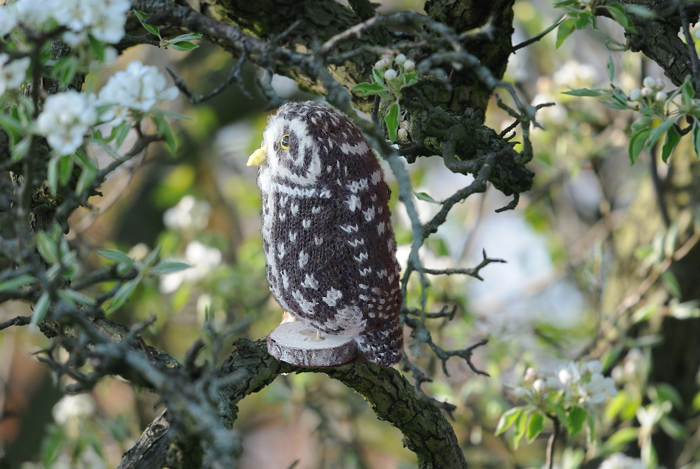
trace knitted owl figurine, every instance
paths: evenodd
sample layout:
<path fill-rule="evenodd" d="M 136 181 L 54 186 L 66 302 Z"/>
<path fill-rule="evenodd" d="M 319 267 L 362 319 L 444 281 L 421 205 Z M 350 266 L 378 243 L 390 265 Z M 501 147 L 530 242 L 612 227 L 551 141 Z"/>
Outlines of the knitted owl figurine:
<path fill-rule="evenodd" d="M 398 362 L 401 356 L 403 338 L 399 315 L 402 298 L 399 283 L 400 267 L 395 258 L 396 248 L 388 207 L 389 193 L 381 168 L 369 144 L 355 124 L 339 112 L 323 104 L 310 102 L 284 104 L 270 119 L 264 132 L 262 147 L 249 158 L 248 165 L 258 165 L 258 185 L 262 193 L 262 232 L 267 280 L 273 296 L 284 309 L 299 320 L 326 335 L 353 335 L 360 351 L 368 361 L 383 366 L 390 366 Z"/>

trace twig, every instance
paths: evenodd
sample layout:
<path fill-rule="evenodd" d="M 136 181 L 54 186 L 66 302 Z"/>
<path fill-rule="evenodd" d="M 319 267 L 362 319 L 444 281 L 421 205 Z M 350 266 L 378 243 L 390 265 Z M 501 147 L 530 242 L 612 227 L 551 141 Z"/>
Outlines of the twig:
<path fill-rule="evenodd" d="M 0 330 L 3 330 L 9 327 L 14 326 L 21 326 L 28 325 L 31 321 L 31 316 L 18 316 L 10 320 L 0 323 Z"/>
<path fill-rule="evenodd" d="M 424 273 L 435 275 L 451 275 L 458 274 L 471 276 L 481 281 L 485 280 L 479 275 L 479 271 L 491 263 L 506 263 L 507 261 L 500 259 L 487 257 L 485 249 L 482 251 L 483 259 L 475 268 L 457 268 L 436 270 L 424 268 Z"/>
<path fill-rule="evenodd" d="M 549 469 L 553 469 L 554 465 L 554 456 L 555 446 L 558 438 L 561 431 L 561 424 L 559 420 L 556 416 L 552 416 L 554 427 L 553 432 L 548 441 L 546 453 L 547 458 L 546 467 Z"/>
<path fill-rule="evenodd" d="M 565 19 L 565 15 L 561 15 L 559 19 L 557 20 L 549 27 L 542 32 L 532 38 L 525 41 L 517 45 L 512 47 L 512 52 L 515 52 L 520 49 L 528 46 L 542 39 L 543 38 L 561 24 Z"/>

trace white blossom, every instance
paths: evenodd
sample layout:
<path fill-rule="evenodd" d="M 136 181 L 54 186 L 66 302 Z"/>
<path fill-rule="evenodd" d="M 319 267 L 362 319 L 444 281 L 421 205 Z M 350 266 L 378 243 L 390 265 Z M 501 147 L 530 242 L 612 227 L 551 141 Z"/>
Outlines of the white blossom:
<path fill-rule="evenodd" d="M 552 78 L 555 84 L 561 87 L 581 88 L 585 87 L 589 87 L 594 83 L 597 74 L 595 68 L 588 64 L 582 64 L 574 60 L 567 60 L 562 67 L 553 74 Z"/>
<path fill-rule="evenodd" d="M 598 360 L 594 360 L 584 363 L 581 369 L 583 373 L 589 373 L 591 374 L 602 373 L 604 369 L 602 363 Z"/>
<path fill-rule="evenodd" d="M 184 270 L 161 276 L 160 283 L 160 291 L 166 294 L 171 293 L 178 289 L 182 283 L 188 283 L 193 284 L 208 276 L 214 268 L 220 264 L 222 259 L 222 254 L 218 249 L 207 246 L 200 242 L 195 240 L 190 242 L 185 249 L 185 259 L 192 267 Z"/>
<path fill-rule="evenodd" d="M 646 97 L 650 96 L 653 92 L 653 90 L 649 87 L 645 87 L 647 86 L 643 87 L 641 91 L 641 95 L 644 97 Z"/>
<path fill-rule="evenodd" d="M 405 55 L 404 54 L 400 54 L 396 56 L 395 60 L 397 64 L 401 65 L 405 63 L 407 59 Z"/>
<path fill-rule="evenodd" d="M 602 373 L 596 373 L 591 376 L 590 381 L 586 382 L 582 382 L 579 386 L 579 393 L 582 399 L 587 400 L 594 404 L 602 404 L 608 397 L 614 397 L 617 395 L 617 391 L 614 379 L 607 377 L 603 377 Z"/>
<path fill-rule="evenodd" d="M 180 231 L 196 231 L 204 229 L 208 225 L 210 209 L 209 203 L 205 201 L 197 201 L 192 195 L 186 195 L 180 200 L 176 206 L 165 211 L 163 218 L 164 223 L 167 228 Z"/>
<path fill-rule="evenodd" d="M 560 382 L 565 385 L 578 383 L 581 378 L 581 374 L 578 366 L 572 361 L 567 366 L 560 369 L 558 375 Z"/>
<path fill-rule="evenodd" d="M 652 77 L 650 76 L 648 76 L 644 78 L 643 82 L 643 86 L 649 88 L 655 88 L 656 84 L 656 80 Z"/>
<path fill-rule="evenodd" d="M 637 101 L 640 99 L 641 95 L 641 91 L 638 89 L 633 89 L 630 93 L 629 99 L 631 100 L 629 101 Z"/>
<path fill-rule="evenodd" d="M 73 154 L 82 144 L 84 135 L 90 126 L 97 122 L 97 113 L 95 107 L 95 96 L 91 94 L 80 93 L 74 90 L 70 90 L 65 92 L 49 96 L 46 100 L 43 112 L 38 116 L 37 124 L 39 132 L 46 137 L 50 146 L 62 155 Z"/>
<path fill-rule="evenodd" d="M 93 398 L 88 394 L 80 394 L 78 395 L 66 395 L 54 405 L 52 412 L 55 421 L 67 434 L 73 438 L 79 437 L 81 421 L 93 415 L 96 407 Z"/>
<path fill-rule="evenodd" d="M 655 99 L 658 101 L 665 101 L 668 97 L 668 96 L 665 92 L 661 91 L 658 91 L 655 96 Z"/>
<path fill-rule="evenodd" d="M 647 467 L 640 459 L 631 458 L 627 456 L 622 453 L 614 453 L 601 463 L 598 469 L 647 469 Z"/>
<path fill-rule="evenodd" d="M 533 387 L 535 391 L 540 392 L 544 391 L 544 390 L 546 386 L 545 381 L 542 379 L 536 379 L 533 384 Z"/>
<path fill-rule="evenodd" d="M 15 9 L 12 5 L 10 6 L 2 5 L 0 8 L 0 36 L 4 36 L 10 33 L 17 25 L 17 13 Z"/>
<path fill-rule="evenodd" d="M 178 91 L 176 87 L 167 88 L 167 79 L 163 74 L 159 73 L 157 67 L 143 64 L 137 60 L 130 63 L 126 70 L 117 72 L 102 89 L 99 94 L 99 104 L 113 104 L 112 108 L 102 115 L 102 120 L 111 121 L 113 125 L 117 125 L 123 121 L 128 110 L 143 112 L 148 112 L 160 101 L 170 101 L 178 95 Z"/>
<path fill-rule="evenodd" d="M 656 88 L 659 90 L 661 90 L 665 88 L 665 83 L 663 79 L 659 78 L 657 78 L 656 81 Z"/>
<path fill-rule="evenodd" d="M 415 64 L 412 60 L 408 59 L 404 64 L 404 67 L 406 71 L 409 71 L 414 69 L 415 68 Z"/>
<path fill-rule="evenodd" d="M 53 13 L 57 6 L 55 0 L 19 0 L 15 5 L 18 20 L 23 26 L 34 31 L 43 31 L 45 25 Z"/>
<path fill-rule="evenodd" d="M 51 14 L 59 24 L 71 30 L 64 34 L 64 40 L 74 46 L 85 41 L 88 32 L 100 41 L 111 44 L 119 42 L 125 34 L 124 29 L 126 22 L 126 14 L 130 8 L 130 0 L 60 0 L 60 7 L 54 8 Z"/>
<path fill-rule="evenodd" d="M 10 58 L 7 54 L 0 54 L 0 95 L 4 94 L 7 89 L 18 89 L 22 84 L 26 76 L 26 72 L 31 62 L 29 57 L 18 59 L 8 62 Z"/>
<path fill-rule="evenodd" d="M 384 74 L 384 78 L 387 80 L 391 80 L 396 78 L 397 77 L 397 73 L 396 70 L 392 69 L 388 69 Z"/>

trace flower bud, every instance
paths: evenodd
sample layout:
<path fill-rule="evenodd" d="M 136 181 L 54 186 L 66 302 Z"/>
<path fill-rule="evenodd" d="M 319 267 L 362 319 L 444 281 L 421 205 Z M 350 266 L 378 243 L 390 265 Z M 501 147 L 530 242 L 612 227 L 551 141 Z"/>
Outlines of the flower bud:
<path fill-rule="evenodd" d="M 634 89 L 630 92 L 629 99 L 631 101 L 637 101 L 640 99 L 641 95 L 641 93 L 639 89 Z"/>
<path fill-rule="evenodd" d="M 405 70 L 408 71 L 413 70 L 415 67 L 415 63 L 411 60 L 410 59 L 405 61 L 404 66 Z"/>
<path fill-rule="evenodd" d="M 644 97 L 646 97 L 650 96 L 653 92 L 653 90 L 649 87 L 643 87 L 641 91 L 641 95 Z"/>
<path fill-rule="evenodd" d="M 537 379 L 533 384 L 533 388 L 538 392 L 542 392 L 545 388 L 545 384 L 544 380 L 540 379 Z"/>
<path fill-rule="evenodd" d="M 660 90 L 664 89 L 665 85 L 664 79 L 658 78 L 656 80 L 656 87 L 659 91 Z"/>
<path fill-rule="evenodd" d="M 529 367 L 526 371 L 524 377 L 524 381 L 531 381 L 535 379 L 536 375 L 536 371 L 533 367 Z"/>
<path fill-rule="evenodd" d="M 661 91 L 658 91 L 655 96 L 655 99 L 658 101 L 665 101 L 668 97 L 668 96 L 665 92 Z"/>
<path fill-rule="evenodd" d="M 395 60 L 397 64 L 401 65 L 405 63 L 406 61 L 407 60 L 405 55 L 404 54 L 400 54 L 396 56 Z"/>
<path fill-rule="evenodd" d="M 656 86 L 656 81 L 653 77 L 649 76 L 648 76 L 644 78 L 643 83 L 644 87 L 653 88 Z"/>
<path fill-rule="evenodd" d="M 391 61 L 391 59 L 387 57 L 384 57 L 377 62 L 376 62 L 375 66 L 378 70 L 382 70 L 386 68 L 390 65 Z"/>
<path fill-rule="evenodd" d="M 392 69 L 388 69 L 384 74 L 384 78 L 387 80 L 391 80 L 396 78 L 397 77 L 397 73 L 396 70 Z"/>

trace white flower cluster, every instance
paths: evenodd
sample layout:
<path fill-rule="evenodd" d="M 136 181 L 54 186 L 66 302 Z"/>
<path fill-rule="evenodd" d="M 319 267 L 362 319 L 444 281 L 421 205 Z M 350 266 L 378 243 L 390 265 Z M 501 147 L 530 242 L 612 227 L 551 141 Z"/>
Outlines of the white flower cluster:
<path fill-rule="evenodd" d="M 16 89 L 20 87 L 24 81 L 26 73 L 31 61 L 30 57 L 26 57 L 10 61 L 10 57 L 6 54 L 0 54 L 0 97 L 7 89 Z"/>
<path fill-rule="evenodd" d="M 222 262 L 222 253 L 218 249 L 210 247 L 196 240 L 190 242 L 185 249 L 185 259 L 192 267 L 184 270 L 160 276 L 160 291 L 165 294 L 172 293 L 178 289 L 182 283 L 194 284 L 206 277 Z"/>
<path fill-rule="evenodd" d="M 37 124 L 38 132 L 46 137 L 50 146 L 62 155 L 73 154 L 82 144 L 83 138 L 89 127 L 97 123 L 98 117 L 95 105 L 96 100 L 94 94 L 86 94 L 71 90 L 49 96 L 45 102 L 43 112 L 38 116 Z"/>
<path fill-rule="evenodd" d="M 638 101 L 644 98 L 649 98 L 653 96 L 654 100 L 659 101 L 664 101 L 669 97 L 666 93 L 662 91 L 665 86 L 665 82 L 660 78 L 655 79 L 649 75 L 643 79 L 643 89 L 634 89 L 630 92 L 629 101 Z"/>
<path fill-rule="evenodd" d="M 394 68 L 390 68 L 392 65 L 392 56 L 385 56 L 377 62 L 374 67 L 380 71 L 384 71 L 383 77 L 387 80 L 394 80 L 400 73 L 401 69 L 408 71 L 412 71 L 415 67 L 415 63 L 411 60 L 406 58 L 405 54 L 398 54 L 393 60 L 398 65 L 400 70 L 398 72 Z"/>
<path fill-rule="evenodd" d="M 95 413 L 95 403 L 92 397 L 88 394 L 80 394 L 78 395 L 66 395 L 54 406 L 52 412 L 55 422 L 67 432 L 70 437 L 76 438 L 79 433 L 81 421 Z"/>
<path fill-rule="evenodd" d="M 99 105 L 112 104 L 111 108 L 102 116 L 105 121 L 111 121 L 112 125 L 118 125 L 123 122 L 131 111 L 145 113 L 149 111 L 160 101 L 169 101 L 177 97 L 179 91 L 176 87 L 167 88 L 167 78 L 158 71 L 157 67 L 150 65 L 144 65 L 138 61 L 132 61 L 126 70 L 117 72 L 102 89 L 99 94 Z"/>
<path fill-rule="evenodd" d="M 51 18 L 59 25 L 65 27 L 69 30 L 63 35 L 63 39 L 71 46 L 75 46 L 86 41 L 88 32 L 102 42 L 113 44 L 119 42 L 125 34 L 124 29 L 126 22 L 126 14 L 131 8 L 130 0 L 20 0 L 9 5 L 0 7 L 0 35 L 9 34 L 18 24 L 34 31 L 43 31 Z"/>
<path fill-rule="evenodd" d="M 191 232 L 203 230 L 208 224 L 211 207 L 207 201 L 197 201 L 192 195 L 186 195 L 180 200 L 176 206 L 165 211 L 163 218 L 165 226 L 170 229 L 185 232 Z"/>
<path fill-rule="evenodd" d="M 600 464 L 599 469 L 647 469 L 647 467 L 640 459 L 631 458 L 627 456 L 622 453 L 614 453 Z"/>
<path fill-rule="evenodd" d="M 174 86 L 166 90 L 167 81 L 164 75 L 160 74 L 155 66 L 146 66 L 137 61 L 131 63 L 125 71 L 117 72 L 102 89 L 97 99 L 94 94 L 81 93 L 71 90 L 49 96 L 46 100 L 43 111 L 38 118 L 37 125 L 39 133 L 47 138 L 50 146 L 61 155 L 68 155 L 73 153 L 82 145 L 84 136 L 91 125 L 108 122 L 115 126 L 126 120 L 132 112 L 139 114 L 131 117 L 141 118 L 142 114 L 149 111 L 160 101 L 173 100 L 179 92 Z M 98 115 L 97 107 L 109 105 L 102 113 Z M 2 80 L 2 72 L 0 67 L 0 80 Z"/>
<path fill-rule="evenodd" d="M 527 370 L 523 380 L 523 385 L 515 388 L 512 392 L 516 398 L 521 398 L 563 390 L 566 400 L 572 403 L 579 404 L 585 403 L 600 404 L 604 402 L 608 396 L 614 397 L 618 394 L 615 385 L 615 380 L 602 376 L 603 366 L 597 359 L 581 364 L 571 362 L 559 370 L 556 377 L 544 375 L 531 368 Z"/>

